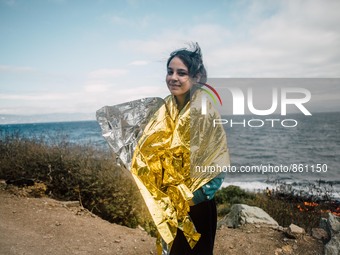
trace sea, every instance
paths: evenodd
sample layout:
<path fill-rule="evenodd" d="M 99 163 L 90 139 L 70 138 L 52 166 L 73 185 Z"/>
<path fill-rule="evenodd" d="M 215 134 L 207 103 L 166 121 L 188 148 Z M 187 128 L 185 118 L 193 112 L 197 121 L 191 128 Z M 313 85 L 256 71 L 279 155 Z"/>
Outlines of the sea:
<path fill-rule="evenodd" d="M 229 168 L 223 168 L 225 175 L 223 186 L 236 185 L 250 191 L 261 191 L 267 189 L 276 189 L 284 184 L 296 189 L 304 190 L 306 192 L 314 192 L 310 187 L 319 188 L 320 192 L 331 192 L 333 197 L 340 200 L 340 112 L 333 112 L 329 113 L 313 113 L 312 117 L 299 114 L 292 114 L 288 116 L 271 116 L 275 121 L 253 116 L 222 116 L 221 124 L 226 131 L 231 164 Z M 76 122 L 36 123 L 24 124 L 0 124 L 0 136 L 10 133 L 17 133 L 21 136 L 32 138 L 40 138 L 63 137 L 69 142 L 79 144 L 90 144 L 104 150 L 111 150 L 102 135 L 99 124 L 95 121 L 78 121 Z"/>

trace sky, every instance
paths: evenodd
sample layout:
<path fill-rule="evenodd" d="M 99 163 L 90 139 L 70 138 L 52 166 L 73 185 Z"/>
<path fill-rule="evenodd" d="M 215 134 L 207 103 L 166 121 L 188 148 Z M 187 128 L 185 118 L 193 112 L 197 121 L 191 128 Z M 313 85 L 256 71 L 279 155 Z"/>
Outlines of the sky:
<path fill-rule="evenodd" d="M 22 115 L 64 113 L 93 113 L 104 105 L 113 105 L 145 97 L 165 97 L 169 93 L 165 85 L 166 61 L 172 51 L 179 48 L 187 47 L 189 42 L 198 42 L 202 49 L 204 61 L 209 77 L 228 78 L 340 78 L 340 1 L 334 0 L 307 1 L 295 0 L 248 0 L 184 1 L 136 0 L 121 1 L 97 0 L 0 0 L 0 114 L 13 114 Z M 323 89 L 319 88 L 322 97 L 312 94 L 312 98 L 316 98 L 314 107 L 321 111 L 335 111 L 340 109 L 340 84 L 334 84 Z M 327 99 L 332 100 L 332 106 L 327 105 Z"/>

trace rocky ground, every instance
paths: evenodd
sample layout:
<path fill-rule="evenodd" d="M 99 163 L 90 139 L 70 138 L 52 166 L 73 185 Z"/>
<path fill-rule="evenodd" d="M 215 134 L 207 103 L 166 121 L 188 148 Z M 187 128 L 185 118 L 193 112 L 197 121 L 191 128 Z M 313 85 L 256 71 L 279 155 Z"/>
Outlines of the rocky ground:
<path fill-rule="evenodd" d="M 89 254 L 93 255 L 100 254 L 156 254 L 155 245 L 155 238 L 149 236 L 142 229 L 132 229 L 107 222 L 92 214 L 75 203 L 60 202 L 49 198 L 34 198 L 12 193 L 0 186 L 0 254 L 10 255 L 14 254 L 39 255 L 52 254 L 56 255 L 75 254 Z M 282 231 L 258 225 L 246 225 L 242 227 L 233 229 L 223 226 L 217 233 L 215 251 L 216 255 L 228 254 L 232 255 L 257 254 L 301 254 L 305 255 L 312 254 L 323 254 L 324 247 L 322 243 L 308 235 L 304 235 L 297 239 L 288 239 Z"/>

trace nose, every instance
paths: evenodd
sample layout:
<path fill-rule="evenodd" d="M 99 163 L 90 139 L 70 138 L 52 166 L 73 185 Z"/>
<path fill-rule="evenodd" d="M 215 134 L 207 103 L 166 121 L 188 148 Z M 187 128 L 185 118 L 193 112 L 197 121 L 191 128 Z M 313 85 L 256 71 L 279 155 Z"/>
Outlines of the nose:
<path fill-rule="evenodd" d="M 171 81 L 172 80 L 177 81 L 178 80 L 178 76 L 176 72 L 174 72 L 168 76 L 171 76 L 169 77 Z"/>

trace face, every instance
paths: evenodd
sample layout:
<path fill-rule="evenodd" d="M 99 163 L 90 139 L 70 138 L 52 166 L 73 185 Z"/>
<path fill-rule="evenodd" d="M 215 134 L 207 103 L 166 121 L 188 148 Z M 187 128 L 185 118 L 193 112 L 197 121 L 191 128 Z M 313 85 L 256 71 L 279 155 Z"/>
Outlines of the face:
<path fill-rule="evenodd" d="M 189 76 L 189 72 L 188 69 L 181 59 L 177 57 L 174 57 L 169 63 L 166 77 L 166 81 L 168 88 L 173 95 L 177 97 L 185 97 L 185 96 L 189 91 L 192 86 L 192 82 Z"/>

